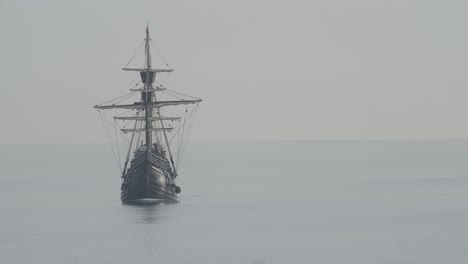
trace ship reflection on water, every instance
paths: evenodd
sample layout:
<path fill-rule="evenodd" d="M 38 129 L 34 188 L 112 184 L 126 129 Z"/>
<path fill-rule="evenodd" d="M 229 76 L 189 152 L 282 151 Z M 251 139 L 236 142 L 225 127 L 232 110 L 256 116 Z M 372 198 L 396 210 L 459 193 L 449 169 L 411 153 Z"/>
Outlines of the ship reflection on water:
<path fill-rule="evenodd" d="M 178 203 L 176 202 L 172 202 L 164 200 L 146 199 L 141 200 L 137 200 L 129 201 L 123 203 L 124 207 L 129 209 L 132 211 L 137 213 L 138 218 L 138 222 L 149 224 L 153 224 L 158 222 L 158 215 L 161 210 L 167 206 L 172 206 Z"/>

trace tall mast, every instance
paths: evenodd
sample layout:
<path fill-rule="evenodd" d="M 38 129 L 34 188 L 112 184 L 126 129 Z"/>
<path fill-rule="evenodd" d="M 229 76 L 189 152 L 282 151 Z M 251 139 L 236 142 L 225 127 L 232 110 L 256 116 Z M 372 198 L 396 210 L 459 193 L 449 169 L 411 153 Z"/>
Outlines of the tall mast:
<path fill-rule="evenodd" d="M 151 107 L 152 99 L 152 92 L 142 92 L 142 98 L 145 105 L 145 118 L 146 140 L 146 148 L 148 152 L 151 150 L 152 144 L 152 130 L 151 132 L 152 124 L 151 120 L 152 114 L 152 105 Z M 147 25 L 146 34 L 145 45 L 146 73 L 145 90 L 149 90 L 152 89 L 152 81 L 154 79 L 156 72 L 151 72 L 151 58 L 149 40 L 150 42 L 149 30 Z"/>

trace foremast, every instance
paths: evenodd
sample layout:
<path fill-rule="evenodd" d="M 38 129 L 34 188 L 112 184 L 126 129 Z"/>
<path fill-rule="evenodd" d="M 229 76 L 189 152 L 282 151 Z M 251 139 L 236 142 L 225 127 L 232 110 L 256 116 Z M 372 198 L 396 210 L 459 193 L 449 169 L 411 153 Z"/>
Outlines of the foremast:
<path fill-rule="evenodd" d="M 152 89 L 152 84 L 154 80 L 153 75 L 152 77 L 150 73 L 151 67 L 151 57 L 149 43 L 150 39 L 148 25 L 146 29 L 145 48 L 145 67 L 146 73 L 143 79 L 145 85 L 143 89 L 147 91 L 142 91 L 141 96 L 142 94 L 142 100 L 145 105 L 145 126 L 146 132 L 145 130 L 146 136 L 146 151 L 149 152 L 151 151 L 152 141 L 152 130 L 151 132 L 152 124 L 151 120 L 152 116 L 152 107 L 151 105 L 153 97 L 153 92 L 149 90 Z"/>
<path fill-rule="evenodd" d="M 145 119 L 146 151 L 149 152 L 151 151 L 153 144 L 152 131 L 162 131 L 167 151 L 169 155 L 170 162 L 172 167 L 173 178 L 177 177 L 177 171 L 174 162 L 169 142 L 167 136 L 167 132 L 171 129 L 166 129 L 163 122 L 164 118 L 160 114 L 159 108 L 156 108 L 158 118 L 155 120 L 159 120 L 161 129 L 153 130 L 153 101 L 157 106 L 157 98 L 154 92 L 158 90 L 153 88 L 153 83 L 156 77 L 157 71 L 152 71 L 151 62 L 150 37 L 148 25 L 146 29 L 145 48 L 145 74 L 141 76 L 144 83 L 144 91 L 141 92 L 142 102 L 144 103 L 145 111 Z"/>
<path fill-rule="evenodd" d="M 145 89 L 146 91 L 142 92 L 142 99 L 145 104 L 145 118 L 146 140 L 146 150 L 147 152 L 151 151 L 152 144 L 152 120 L 153 108 L 152 104 L 153 100 L 157 105 L 157 99 L 155 95 L 155 90 L 152 85 L 156 76 L 156 72 L 150 75 L 151 68 L 151 62 L 150 39 L 148 25 L 146 29 L 145 48 L 146 72 Z M 173 178 L 177 176 L 176 166 L 175 166 L 167 135 L 167 131 L 164 126 L 163 119 L 158 108 L 157 109 L 157 115 L 159 119 L 161 130 L 163 134 L 166 146 L 169 156 L 172 168 Z"/>

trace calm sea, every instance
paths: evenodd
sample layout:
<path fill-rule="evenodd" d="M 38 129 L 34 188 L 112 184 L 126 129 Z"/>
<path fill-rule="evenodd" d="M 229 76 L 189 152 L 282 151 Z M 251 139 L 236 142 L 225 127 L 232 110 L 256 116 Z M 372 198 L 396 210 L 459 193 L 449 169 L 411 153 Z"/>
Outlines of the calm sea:
<path fill-rule="evenodd" d="M 468 263 L 468 141 L 320 141 L 314 142 L 224 143 L 193 143 L 188 146 L 178 181 L 183 190 L 178 204 L 122 205 L 119 199 L 120 191 L 119 171 L 107 144 L 0 145 L 0 264 L 47 263 L 189 263 L 208 264 L 212 263 L 253 264 L 283 263 L 430 264 Z"/>

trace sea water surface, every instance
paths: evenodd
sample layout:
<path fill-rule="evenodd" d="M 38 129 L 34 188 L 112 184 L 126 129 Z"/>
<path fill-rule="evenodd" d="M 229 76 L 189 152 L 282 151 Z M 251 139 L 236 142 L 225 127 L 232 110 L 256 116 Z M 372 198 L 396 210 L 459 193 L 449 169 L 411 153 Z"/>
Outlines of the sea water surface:
<path fill-rule="evenodd" d="M 68 144 L 0 145 L 0 263 L 165 263 L 230 263 L 234 264 L 301 263 L 384 263 L 457 264 L 468 263 L 468 141 L 319 141 L 313 142 L 205 143 L 189 143 L 178 181 L 183 190 L 178 204 L 123 205 L 120 201 L 120 180 L 118 168 L 107 144 Z"/>

